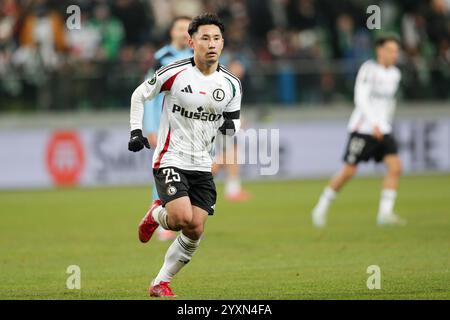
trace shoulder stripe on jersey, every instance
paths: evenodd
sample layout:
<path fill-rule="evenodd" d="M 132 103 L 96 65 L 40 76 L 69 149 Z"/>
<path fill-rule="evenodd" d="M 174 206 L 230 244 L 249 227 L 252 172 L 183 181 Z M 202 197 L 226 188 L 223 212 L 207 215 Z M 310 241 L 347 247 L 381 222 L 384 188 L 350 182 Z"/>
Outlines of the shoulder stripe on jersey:
<path fill-rule="evenodd" d="M 190 61 L 181 60 L 177 62 L 175 62 L 170 64 L 165 67 L 164 67 L 157 71 L 158 76 L 160 76 L 167 71 L 174 68 L 185 65 L 190 63 Z"/>
<path fill-rule="evenodd" d="M 220 66 L 220 70 L 227 74 L 236 80 L 239 84 L 239 87 L 242 95 L 242 88 L 241 81 L 234 75 L 229 71 L 222 66 Z"/>
<path fill-rule="evenodd" d="M 233 77 L 233 78 L 239 82 L 240 82 L 240 79 L 238 78 L 222 65 L 220 65 L 220 70 L 228 74 Z"/>
<path fill-rule="evenodd" d="M 181 72 L 187 70 L 185 69 L 187 68 L 183 69 L 173 75 L 168 79 L 165 81 L 161 87 L 160 92 L 166 91 L 170 91 L 173 84 L 176 78 Z"/>
<path fill-rule="evenodd" d="M 234 98 L 236 94 L 236 90 L 235 86 L 231 80 L 227 77 L 223 77 L 227 80 L 228 80 L 232 87 L 233 91 L 233 98 Z"/>
<path fill-rule="evenodd" d="M 158 70 L 158 74 L 163 72 L 167 69 L 171 67 L 185 63 L 184 59 L 182 60 L 175 61 L 173 62 L 162 66 L 161 69 Z"/>
<path fill-rule="evenodd" d="M 173 65 L 167 68 L 162 71 L 161 70 L 158 74 L 158 76 L 164 75 L 163 74 L 166 72 L 172 69 L 184 66 L 189 64 L 189 62 L 184 62 L 186 63 L 176 64 L 178 65 Z"/>
<path fill-rule="evenodd" d="M 189 61 L 185 61 L 185 59 L 177 61 L 168 64 L 162 67 L 158 72 L 160 74 L 164 72 L 170 68 L 177 66 L 182 65 L 188 62 Z"/>
<path fill-rule="evenodd" d="M 186 58 L 187 59 L 183 59 L 174 61 L 163 67 L 161 71 L 163 71 L 165 69 L 174 65 L 177 65 L 185 62 L 189 60 Z"/>

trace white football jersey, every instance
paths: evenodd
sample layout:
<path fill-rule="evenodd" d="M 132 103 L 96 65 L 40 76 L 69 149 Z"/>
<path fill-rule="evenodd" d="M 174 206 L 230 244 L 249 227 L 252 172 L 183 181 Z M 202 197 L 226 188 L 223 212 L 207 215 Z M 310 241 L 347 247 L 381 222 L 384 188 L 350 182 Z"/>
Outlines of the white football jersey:
<path fill-rule="evenodd" d="M 374 127 L 378 126 L 383 134 L 389 134 L 392 130 L 392 124 L 396 103 L 395 95 L 398 89 L 401 78 L 401 74 L 398 68 L 394 66 L 386 67 L 372 60 L 364 62 L 360 68 L 357 75 L 354 92 L 354 99 L 355 107 L 348 124 L 348 130 L 351 132 L 357 132 L 363 134 L 373 134 Z"/>
<path fill-rule="evenodd" d="M 153 169 L 172 166 L 186 170 L 206 171 L 210 172 L 213 159 L 214 140 L 224 120 L 223 112 L 239 115 L 241 104 L 242 90 L 240 80 L 219 64 L 217 69 L 213 74 L 206 76 L 196 67 L 193 57 L 175 62 L 159 69 L 151 80 L 144 81 L 134 92 L 131 99 L 130 130 L 141 129 L 144 110 L 144 101 L 157 96 L 160 92 L 164 92 L 164 98 L 157 145 L 153 158 Z M 236 118 L 236 129 L 238 131 L 239 125 Z"/>

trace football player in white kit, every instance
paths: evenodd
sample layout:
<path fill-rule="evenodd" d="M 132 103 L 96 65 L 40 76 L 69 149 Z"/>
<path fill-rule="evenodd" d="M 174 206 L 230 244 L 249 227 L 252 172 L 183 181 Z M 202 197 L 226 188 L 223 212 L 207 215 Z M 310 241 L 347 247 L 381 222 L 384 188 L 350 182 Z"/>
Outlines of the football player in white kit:
<path fill-rule="evenodd" d="M 164 263 L 160 271 L 150 284 L 149 295 L 156 297 L 173 297 L 174 295 L 169 285 L 174 275 L 180 271 L 183 266 L 189 262 L 199 245 L 207 217 L 215 212 L 216 190 L 211 171 L 214 140 L 219 130 L 222 134 L 233 135 L 240 129 L 240 113 L 242 89 L 239 79 L 218 63 L 224 44 L 223 34 L 224 26 L 216 14 L 203 14 L 194 18 L 189 26 L 189 45 L 194 51 L 194 57 L 175 62 L 159 69 L 152 79 L 143 82 L 132 94 L 130 116 L 131 136 L 128 148 L 135 153 L 145 147 L 149 148 L 148 140 L 142 135 L 142 124 L 145 100 L 155 98 L 160 92 L 164 92 L 164 99 L 157 144 L 153 158 L 153 169 L 155 182 L 160 200 L 153 205 L 143 218 L 139 226 L 139 237 L 142 242 L 148 242 L 158 226 L 168 230 L 181 231 L 166 253 Z"/>
<path fill-rule="evenodd" d="M 406 222 L 394 213 L 394 208 L 399 178 L 401 174 L 401 162 L 397 152 L 397 145 L 392 134 L 392 125 L 396 102 L 395 95 L 398 89 L 401 76 L 399 69 L 395 66 L 399 52 L 399 40 L 393 35 L 377 38 L 375 45 L 376 55 L 376 61 L 371 60 L 367 61 L 361 66 L 357 75 L 354 92 L 354 99 L 355 107 L 348 124 L 349 138 L 344 157 L 344 166 L 331 180 L 328 186 L 326 187 L 312 213 L 313 225 L 320 228 L 325 226 L 328 208 L 344 185 L 355 175 L 359 162 L 373 160 L 379 162 L 383 161 L 387 170 L 384 178 L 377 218 L 377 225 L 402 225 Z"/>

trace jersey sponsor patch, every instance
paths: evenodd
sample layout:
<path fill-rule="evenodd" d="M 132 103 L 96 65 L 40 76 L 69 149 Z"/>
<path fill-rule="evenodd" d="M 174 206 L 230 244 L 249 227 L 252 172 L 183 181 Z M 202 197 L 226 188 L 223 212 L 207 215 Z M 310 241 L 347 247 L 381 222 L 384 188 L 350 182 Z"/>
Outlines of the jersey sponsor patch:
<path fill-rule="evenodd" d="M 204 108 L 200 106 L 200 107 L 197 108 L 197 112 L 187 110 L 183 107 L 180 106 L 176 104 L 174 104 L 172 109 L 172 113 L 180 113 L 183 117 L 196 120 L 207 121 L 217 121 L 221 119 L 222 118 L 222 114 L 209 113 L 210 112 L 203 112 Z"/>

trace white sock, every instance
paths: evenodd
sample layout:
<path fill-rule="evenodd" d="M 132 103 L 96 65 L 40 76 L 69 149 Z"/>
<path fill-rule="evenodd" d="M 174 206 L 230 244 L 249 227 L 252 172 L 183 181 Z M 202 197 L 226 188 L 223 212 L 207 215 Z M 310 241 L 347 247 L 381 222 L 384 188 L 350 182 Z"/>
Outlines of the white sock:
<path fill-rule="evenodd" d="M 179 236 L 173 242 L 166 253 L 164 263 L 160 271 L 157 276 L 151 284 L 158 284 L 161 282 L 171 282 L 172 278 L 190 261 L 193 255 L 198 247 L 200 240 L 193 240 L 187 237 L 181 232 Z"/>
<path fill-rule="evenodd" d="M 166 230 L 160 226 L 156 229 L 156 233 L 159 234 L 161 234 L 165 232 Z"/>
<path fill-rule="evenodd" d="M 390 189 L 383 189 L 381 195 L 378 214 L 381 216 L 384 216 L 392 214 L 397 194 L 396 190 Z"/>
<path fill-rule="evenodd" d="M 336 193 L 332 188 L 328 187 L 326 187 L 323 192 L 315 209 L 319 212 L 325 215 L 327 211 L 332 202 L 335 198 L 336 197 Z"/>
<path fill-rule="evenodd" d="M 228 195 L 234 195 L 240 192 L 241 190 L 241 181 L 239 177 L 235 177 L 231 178 L 227 178 L 225 182 L 225 194 Z"/>
<path fill-rule="evenodd" d="M 161 206 L 159 206 L 152 211 L 152 216 L 153 218 L 163 229 L 170 230 L 168 225 L 168 221 L 167 210 Z"/>

